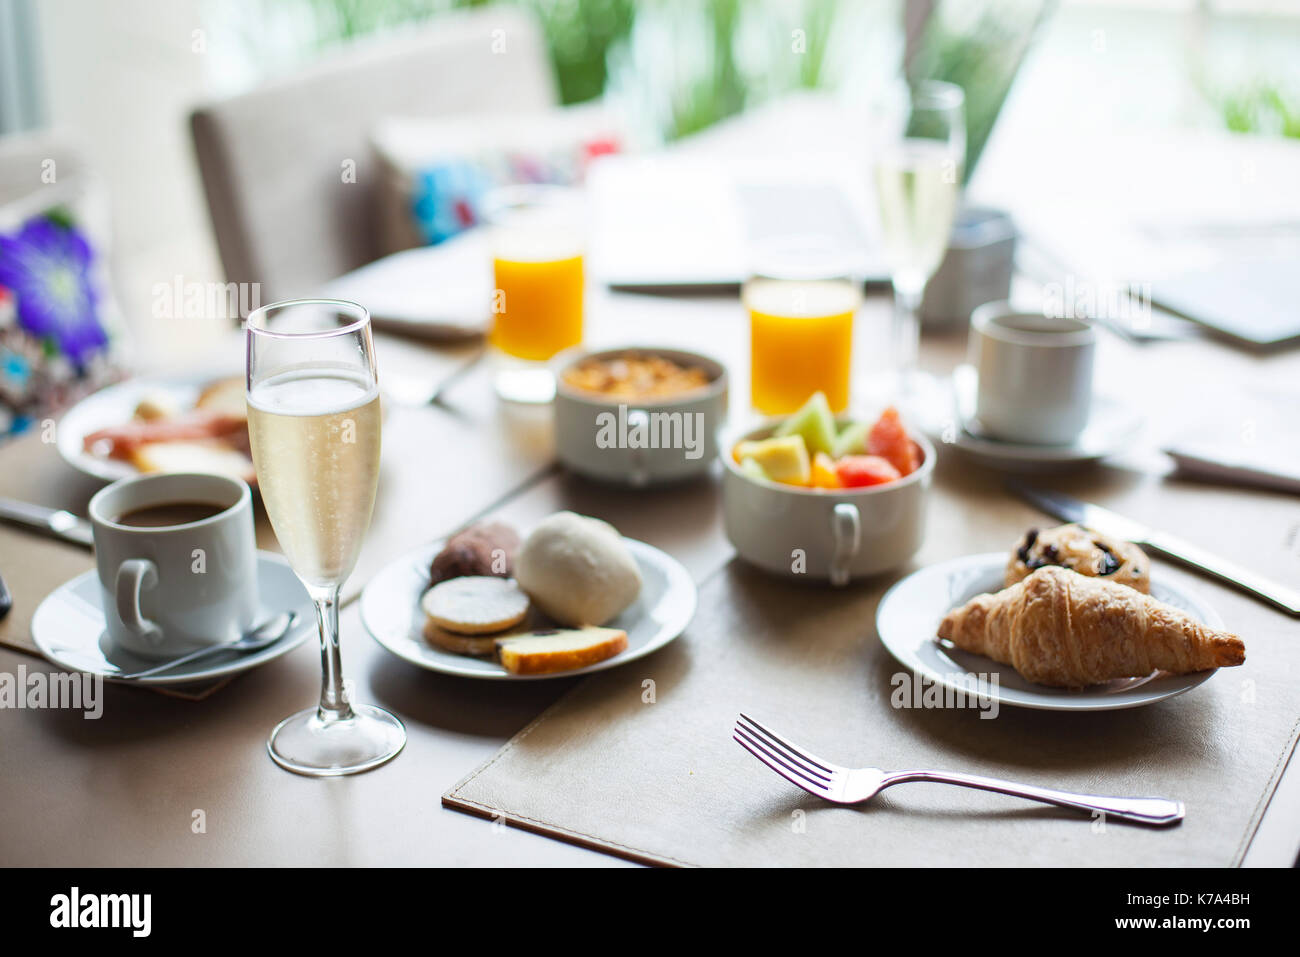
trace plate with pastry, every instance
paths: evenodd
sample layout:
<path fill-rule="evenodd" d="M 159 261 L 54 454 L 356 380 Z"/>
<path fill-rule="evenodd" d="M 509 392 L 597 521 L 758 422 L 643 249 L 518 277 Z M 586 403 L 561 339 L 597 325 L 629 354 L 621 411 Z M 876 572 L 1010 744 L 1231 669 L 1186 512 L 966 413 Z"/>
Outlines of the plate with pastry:
<path fill-rule="evenodd" d="M 388 651 L 422 668 L 450 675 L 495 680 L 533 680 L 594 672 L 645 657 L 683 633 L 696 608 L 696 587 L 684 567 L 669 555 L 645 543 L 625 537 L 599 519 L 564 511 L 546 517 L 524 537 L 500 521 L 473 525 L 442 541 L 419 549 L 387 565 L 368 583 L 359 601 L 365 629 Z"/>
<path fill-rule="evenodd" d="M 918 571 L 894 585 L 881 600 L 876 625 L 883 644 L 899 662 L 946 689 L 995 699 L 1001 704 L 1049 710 L 1082 711 L 1120 709 L 1150 704 L 1188 691 L 1211 677 L 1218 668 L 1241 665 L 1245 659 L 1244 642 L 1229 631 L 1213 608 L 1175 580 L 1161 574 L 1137 546 L 1102 536 L 1078 525 L 1026 532 L 1010 553 L 998 552 L 956 558 Z"/>
<path fill-rule="evenodd" d="M 64 414 L 56 429 L 56 443 L 62 458 L 78 470 L 107 482 L 147 472 L 196 472 L 222 474 L 255 482 L 247 431 L 247 418 L 243 375 L 190 374 L 138 378 L 107 387 L 83 399 Z"/>

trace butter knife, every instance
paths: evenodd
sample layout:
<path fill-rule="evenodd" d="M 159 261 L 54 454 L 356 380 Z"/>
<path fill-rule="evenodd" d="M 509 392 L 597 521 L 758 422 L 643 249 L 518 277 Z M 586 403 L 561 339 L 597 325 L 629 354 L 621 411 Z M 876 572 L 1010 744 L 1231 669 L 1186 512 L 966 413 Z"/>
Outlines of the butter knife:
<path fill-rule="evenodd" d="M 0 518 L 24 526 L 84 547 L 93 547 L 92 529 L 89 522 L 65 510 L 58 510 L 9 499 L 0 498 Z"/>
<path fill-rule="evenodd" d="M 1222 558 L 1200 547 L 1099 506 L 1058 493 L 1011 482 L 1007 485 L 1014 494 L 1043 511 L 1064 521 L 1080 524 L 1105 535 L 1130 541 L 1204 573 L 1268 603 L 1293 616 L 1300 617 L 1300 592 Z"/>

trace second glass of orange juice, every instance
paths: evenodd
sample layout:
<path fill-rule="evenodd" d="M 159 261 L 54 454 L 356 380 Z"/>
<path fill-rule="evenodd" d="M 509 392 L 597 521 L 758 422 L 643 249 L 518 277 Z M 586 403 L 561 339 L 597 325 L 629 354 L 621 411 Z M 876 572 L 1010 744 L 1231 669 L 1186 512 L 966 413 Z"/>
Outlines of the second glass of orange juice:
<path fill-rule="evenodd" d="M 494 281 L 492 307 L 493 319 L 489 340 L 501 360 L 496 380 L 498 393 L 509 400 L 527 402 L 548 402 L 554 390 L 553 376 L 542 363 L 582 341 L 585 285 L 582 204 L 575 190 L 551 186 L 526 186 L 501 189 L 488 198 L 488 215 L 493 234 L 492 246 Z"/>
<path fill-rule="evenodd" d="M 749 313 L 751 348 L 751 403 L 756 410 L 767 415 L 783 415 L 797 411 L 815 391 L 823 391 L 835 413 L 848 407 L 854 317 L 861 301 L 861 283 L 850 275 L 839 252 L 814 240 L 794 240 L 781 242 L 761 251 L 755 261 L 754 273 L 744 285 L 741 297 Z"/>

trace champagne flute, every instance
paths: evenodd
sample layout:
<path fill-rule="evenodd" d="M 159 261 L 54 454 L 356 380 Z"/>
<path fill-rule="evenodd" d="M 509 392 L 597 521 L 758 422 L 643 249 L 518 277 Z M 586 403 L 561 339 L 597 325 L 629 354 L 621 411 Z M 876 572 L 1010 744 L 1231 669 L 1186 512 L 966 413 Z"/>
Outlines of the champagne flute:
<path fill-rule="evenodd" d="M 283 301 L 255 309 L 247 319 L 247 398 L 250 445 L 262 498 L 282 550 L 315 604 L 321 644 L 323 678 L 319 705 L 289 716 L 274 728 L 267 743 L 271 757 L 282 767 L 308 776 L 337 776 L 369 770 L 397 756 L 406 742 L 406 730 L 397 718 L 378 707 L 352 704 L 342 673 L 338 623 L 339 588 L 354 568 L 370 520 L 377 488 L 381 438 L 380 401 L 368 310 L 355 303 L 323 299 Z"/>
<path fill-rule="evenodd" d="M 941 263 L 950 237 L 960 191 L 965 154 L 964 94 L 960 86 L 939 82 L 922 82 L 901 92 L 876 118 L 873 173 L 886 261 L 891 273 L 895 306 L 891 335 L 892 370 L 901 391 L 906 391 L 917 360 L 920 333 L 917 313 L 926 284 Z"/>

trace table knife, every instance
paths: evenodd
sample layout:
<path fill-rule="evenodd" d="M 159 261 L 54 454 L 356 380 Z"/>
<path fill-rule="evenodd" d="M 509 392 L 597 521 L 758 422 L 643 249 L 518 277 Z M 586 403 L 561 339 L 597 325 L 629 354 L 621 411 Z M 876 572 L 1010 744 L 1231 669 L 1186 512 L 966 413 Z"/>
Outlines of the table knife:
<path fill-rule="evenodd" d="M 0 498 L 0 518 L 26 527 L 33 528 L 50 535 L 84 547 L 93 547 L 92 529 L 89 522 L 65 510 L 54 509 L 9 499 Z"/>
<path fill-rule="evenodd" d="M 1011 482 L 1009 487 L 1016 495 L 1045 512 L 1067 522 L 1077 523 L 1109 536 L 1130 541 L 1204 573 L 1266 602 L 1294 616 L 1300 617 L 1300 591 L 1276 582 L 1172 535 L 1155 529 L 1099 506 L 1078 500 L 1066 495 Z"/>

